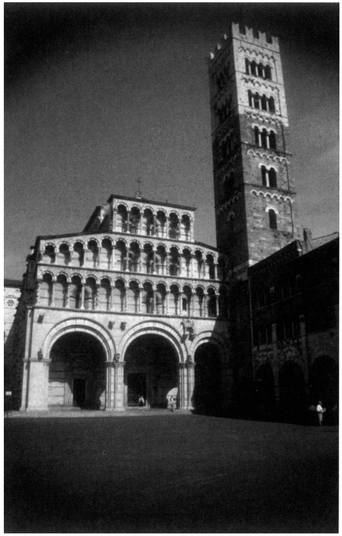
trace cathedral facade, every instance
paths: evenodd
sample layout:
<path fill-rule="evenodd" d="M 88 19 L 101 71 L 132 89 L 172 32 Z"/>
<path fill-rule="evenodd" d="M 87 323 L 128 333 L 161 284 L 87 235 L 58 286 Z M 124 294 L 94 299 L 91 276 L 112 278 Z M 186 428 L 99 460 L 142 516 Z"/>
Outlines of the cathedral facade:
<path fill-rule="evenodd" d="M 209 58 L 209 70 L 217 249 L 194 239 L 195 208 L 145 200 L 138 191 L 134 197 L 111 195 L 106 203 L 96 208 L 82 232 L 56 236 L 39 236 L 28 258 L 17 316 L 13 324 L 17 346 L 11 349 L 16 376 L 16 404 L 23 411 L 76 407 L 120 411 L 141 404 L 145 407 L 167 407 L 171 396 L 176 396 L 178 409 L 214 414 L 251 415 L 251 409 L 271 408 L 299 404 L 304 407 L 323 390 L 318 381 L 311 390 L 310 370 L 316 358 L 324 357 L 319 342 L 325 338 L 316 333 L 316 356 L 311 363 L 306 350 L 305 307 L 275 308 L 274 304 L 288 298 L 279 289 L 279 266 L 288 266 L 288 252 L 297 259 L 305 254 L 298 231 L 295 184 L 292 169 L 288 118 L 279 45 L 276 37 L 233 23 Z M 296 341 L 297 354 L 278 350 L 289 340 Z M 285 383 L 281 388 L 281 366 L 293 360 L 297 367 L 289 365 Z M 291 331 L 281 328 L 292 314 L 297 320 Z M 262 304 L 257 296 L 266 293 L 274 295 L 273 301 Z M 300 268 L 294 277 L 309 279 L 309 270 Z M 331 303 L 336 299 L 336 293 L 327 278 Z M 336 341 L 329 358 L 336 362 Z M 328 361 L 336 382 L 338 372 Z M 333 269 L 329 273 L 334 282 L 337 276 Z M 297 364 L 302 375 L 299 382 Z"/>

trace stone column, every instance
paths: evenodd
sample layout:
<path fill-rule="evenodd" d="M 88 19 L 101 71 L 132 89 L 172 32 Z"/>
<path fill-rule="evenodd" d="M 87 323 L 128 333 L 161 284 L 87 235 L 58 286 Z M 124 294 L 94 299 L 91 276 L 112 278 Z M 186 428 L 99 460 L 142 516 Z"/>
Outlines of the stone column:
<path fill-rule="evenodd" d="M 112 220 L 112 231 L 116 231 L 116 219 L 117 211 L 117 207 L 113 207 Z"/>
<path fill-rule="evenodd" d="M 129 270 L 129 247 L 127 244 L 126 249 L 126 262 L 125 271 L 128 272 Z"/>
<path fill-rule="evenodd" d="M 94 309 L 97 310 L 99 309 L 99 294 L 100 284 L 96 284 L 95 288 L 94 305 Z"/>
<path fill-rule="evenodd" d="M 51 292 L 51 299 L 50 306 L 52 306 L 52 308 L 55 304 L 55 285 L 57 281 L 57 277 L 55 276 L 52 277 Z"/>
<path fill-rule="evenodd" d="M 105 402 L 105 410 L 109 411 L 110 410 L 112 409 L 112 405 L 111 388 L 113 379 L 112 374 L 113 369 L 112 364 L 113 363 L 108 361 L 105 363 L 106 371 L 106 381 Z"/>
<path fill-rule="evenodd" d="M 48 388 L 49 366 L 50 361 L 39 356 L 36 358 L 31 357 L 27 362 L 29 379 L 27 394 L 27 411 L 44 411 L 48 410 Z"/>
<path fill-rule="evenodd" d="M 190 219 L 190 241 L 193 241 L 194 239 L 194 221 L 191 217 Z"/>
<path fill-rule="evenodd" d="M 203 294 L 203 304 L 204 314 L 201 315 L 208 318 L 208 295 L 205 291 Z"/>
<path fill-rule="evenodd" d="M 85 288 L 85 283 L 81 283 L 81 290 L 80 303 L 80 307 L 78 308 L 83 309 L 84 309 L 84 304 Z"/>
<path fill-rule="evenodd" d="M 138 290 L 138 313 L 141 313 L 142 312 L 141 301 L 141 293 L 143 289 L 139 285 Z"/>
<path fill-rule="evenodd" d="M 124 402 L 123 398 L 124 388 L 124 362 L 119 362 L 120 355 L 116 353 L 114 364 L 114 408 L 112 408 L 116 411 L 124 411 Z"/>
<path fill-rule="evenodd" d="M 190 356 L 188 357 L 187 368 L 187 409 L 190 410 L 194 410 L 193 406 L 192 401 L 195 384 L 195 376 L 194 371 L 195 365 Z"/>
<path fill-rule="evenodd" d="M 111 285 L 111 292 L 110 297 L 109 310 L 112 311 L 113 311 L 114 305 L 114 300 L 113 298 L 115 286 L 113 285 Z"/>
<path fill-rule="evenodd" d="M 165 299 L 165 315 L 168 315 L 169 313 L 169 297 L 170 291 L 168 290 L 166 290 Z"/>
<path fill-rule="evenodd" d="M 187 408 L 187 381 L 186 368 L 184 363 L 179 363 L 178 367 L 178 406 L 180 410 L 186 410 Z"/>

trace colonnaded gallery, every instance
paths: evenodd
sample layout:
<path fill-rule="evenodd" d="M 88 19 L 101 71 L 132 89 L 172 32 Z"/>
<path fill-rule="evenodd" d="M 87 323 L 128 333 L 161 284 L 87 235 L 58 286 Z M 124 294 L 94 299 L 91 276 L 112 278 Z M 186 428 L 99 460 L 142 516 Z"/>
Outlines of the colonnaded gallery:
<path fill-rule="evenodd" d="M 123 411 L 144 399 L 144 408 L 167 407 L 171 396 L 176 396 L 178 409 L 214 414 L 294 420 L 303 416 L 306 408 L 320 396 L 332 416 L 338 400 L 338 234 L 314 239 L 307 229 L 301 238 L 298 230 L 295 185 L 292 169 L 288 119 L 278 38 L 233 22 L 209 59 L 210 94 L 217 248 L 194 240 L 195 207 L 146 200 L 139 190 L 133 198 L 112 194 L 104 204 L 96 207 L 83 231 L 64 235 L 38 236 L 29 256 L 23 282 L 5 280 L 5 389 L 12 408 L 23 411 L 83 408 Z"/>

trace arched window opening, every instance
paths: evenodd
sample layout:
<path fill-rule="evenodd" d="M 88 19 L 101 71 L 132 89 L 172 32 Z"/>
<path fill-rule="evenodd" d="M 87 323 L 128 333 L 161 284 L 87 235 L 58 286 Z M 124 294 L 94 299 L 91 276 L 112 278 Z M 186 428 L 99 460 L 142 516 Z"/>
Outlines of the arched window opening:
<path fill-rule="evenodd" d="M 51 245 L 46 245 L 45 248 L 43 255 L 43 262 L 47 264 L 51 264 L 55 262 L 55 256 L 56 258 L 55 252 L 55 248 Z"/>
<path fill-rule="evenodd" d="M 126 246 L 124 242 L 120 240 L 116 243 L 115 248 L 115 264 L 116 268 L 122 271 L 126 270 L 125 269 L 126 261 Z"/>
<path fill-rule="evenodd" d="M 275 113 L 275 101 L 273 97 L 270 97 L 268 103 L 269 107 L 269 111 L 272 113 Z"/>
<path fill-rule="evenodd" d="M 81 296 L 82 288 L 81 281 L 79 277 L 80 276 L 73 276 L 71 280 L 71 282 L 69 286 L 69 308 L 75 309 L 79 309 L 81 305 Z"/>
<path fill-rule="evenodd" d="M 211 317 L 216 317 L 217 315 L 217 303 L 215 291 L 213 289 L 209 289 L 208 292 L 208 316 Z"/>
<path fill-rule="evenodd" d="M 119 205 L 117 209 L 116 220 L 116 230 L 119 232 L 127 232 L 127 225 L 128 219 L 127 210 L 125 206 L 123 205 Z"/>
<path fill-rule="evenodd" d="M 178 276 L 180 271 L 180 264 L 179 253 L 177 249 L 173 247 L 170 251 L 169 258 L 169 275 L 174 276 Z"/>
<path fill-rule="evenodd" d="M 156 300 L 156 312 L 159 316 L 166 313 L 165 309 L 166 291 L 165 285 L 161 283 L 157 285 Z"/>
<path fill-rule="evenodd" d="M 83 266 L 84 262 L 84 251 L 83 244 L 79 242 L 76 242 L 74 245 L 74 260 L 73 264 L 80 267 Z"/>
<path fill-rule="evenodd" d="M 171 285 L 170 289 L 169 304 L 169 313 L 172 315 L 178 315 L 179 313 L 179 290 L 177 286 L 175 285 Z"/>
<path fill-rule="evenodd" d="M 143 225 L 142 223 L 143 234 L 149 236 L 153 236 L 154 232 L 154 216 L 151 210 L 149 209 L 145 209 L 143 216 Z"/>
<path fill-rule="evenodd" d="M 125 306 L 124 308 L 125 294 L 125 285 L 123 281 L 122 280 L 118 280 L 115 282 L 115 286 L 113 290 L 113 309 L 118 312 L 124 312 Z"/>
<path fill-rule="evenodd" d="M 269 225 L 270 229 L 277 230 L 277 217 L 276 212 L 272 209 L 271 208 L 268 212 L 269 218 Z"/>
<path fill-rule="evenodd" d="M 138 282 L 133 281 L 129 283 L 129 287 L 127 290 L 127 312 L 136 313 L 138 313 L 139 291 L 139 287 L 137 283 Z"/>
<path fill-rule="evenodd" d="M 132 272 L 137 272 L 139 271 L 140 251 L 139 246 L 137 243 L 133 243 L 130 245 L 129 256 L 129 271 Z"/>
<path fill-rule="evenodd" d="M 138 234 L 140 226 L 140 217 L 141 219 L 140 211 L 137 207 L 133 207 L 130 212 L 129 223 L 129 232 L 133 234 Z"/>
<path fill-rule="evenodd" d="M 155 220 L 155 235 L 158 237 L 164 237 L 166 236 L 165 232 L 166 226 L 166 216 L 164 212 L 162 211 L 158 211 Z"/>
<path fill-rule="evenodd" d="M 143 288 L 141 299 L 142 307 L 144 313 L 151 314 L 153 313 L 154 298 L 153 300 L 153 292 L 152 285 L 149 283 L 144 283 Z"/>
<path fill-rule="evenodd" d="M 93 310 L 95 309 L 96 299 L 96 283 L 94 279 L 92 278 L 87 278 L 86 283 L 84 289 L 84 305 L 85 309 L 89 310 Z"/>
<path fill-rule="evenodd" d="M 61 264 L 68 265 L 70 262 L 71 258 L 70 254 L 69 247 L 68 245 L 64 243 L 65 244 L 61 244 L 59 248 L 59 259 Z"/>
<path fill-rule="evenodd" d="M 101 310 L 105 311 L 109 311 L 110 309 L 110 302 L 111 290 L 110 281 L 107 279 L 102 279 L 100 284 L 98 298 L 98 308 Z"/>
<path fill-rule="evenodd" d="M 88 242 L 88 247 L 86 253 L 86 265 L 92 268 L 95 268 L 97 264 L 98 252 L 98 247 L 96 241 L 92 240 Z"/>
<path fill-rule="evenodd" d="M 274 168 L 270 168 L 269 173 L 269 186 L 272 188 L 277 188 L 277 183 L 276 172 Z"/>
<path fill-rule="evenodd" d="M 51 274 L 43 274 L 43 279 L 39 286 L 39 301 L 40 305 L 47 306 L 51 305 L 52 293 L 52 278 Z"/>
<path fill-rule="evenodd" d="M 66 276 L 62 274 L 61 274 L 57 276 L 57 280 L 54 286 L 54 304 L 56 307 L 60 307 L 62 308 L 66 307 L 67 301 L 67 297 L 68 287 L 67 283 Z"/>
<path fill-rule="evenodd" d="M 271 72 L 271 67 L 268 65 L 266 65 L 265 68 L 265 79 L 270 80 L 272 79 Z"/>
<path fill-rule="evenodd" d="M 274 131 L 272 129 L 269 135 L 269 144 L 270 148 L 276 150 L 276 136 Z"/>
<path fill-rule="evenodd" d="M 181 220 L 180 229 L 180 239 L 182 240 L 186 240 L 186 241 L 190 239 L 190 219 L 188 215 L 183 215 Z"/>
<path fill-rule="evenodd" d="M 104 269 L 107 269 L 111 267 L 112 250 L 113 250 L 112 244 L 110 240 L 105 238 L 102 242 L 102 246 L 101 248 L 99 262 L 99 266 Z"/>
<path fill-rule="evenodd" d="M 179 219 L 176 213 L 171 213 L 169 219 L 169 238 L 176 239 L 180 238 L 179 237 Z"/>
<path fill-rule="evenodd" d="M 197 287 L 194 296 L 194 305 L 193 312 L 194 316 L 202 317 L 204 313 L 203 307 L 204 297 L 204 293 L 202 287 Z"/>

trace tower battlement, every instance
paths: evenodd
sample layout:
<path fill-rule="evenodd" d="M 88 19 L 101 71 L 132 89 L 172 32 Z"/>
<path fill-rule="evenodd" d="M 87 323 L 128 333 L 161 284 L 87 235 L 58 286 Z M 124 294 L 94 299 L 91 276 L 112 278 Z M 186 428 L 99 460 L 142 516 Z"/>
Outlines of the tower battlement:
<path fill-rule="evenodd" d="M 222 37 L 222 41 L 217 44 L 215 48 L 215 51 L 210 53 L 210 60 L 212 61 L 217 59 L 225 49 L 231 40 L 233 38 L 241 40 L 247 43 L 259 46 L 274 52 L 279 52 L 279 42 L 278 38 L 273 36 L 267 32 L 262 32 L 255 28 L 250 28 L 240 23 L 236 23 L 232 22 L 227 32 Z"/>

